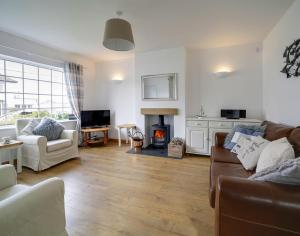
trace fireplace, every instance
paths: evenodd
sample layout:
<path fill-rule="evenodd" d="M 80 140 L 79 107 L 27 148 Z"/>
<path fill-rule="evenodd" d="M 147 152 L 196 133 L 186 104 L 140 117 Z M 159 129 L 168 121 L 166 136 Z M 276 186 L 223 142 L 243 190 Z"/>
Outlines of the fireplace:
<path fill-rule="evenodd" d="M 166 148 L 168 144 L 170 141 L 170 125 L 164 123 L 164 115 L 159 115 L 159 123 L 151 126 L 151 143 L 154 147 L 159 148 Z"/>

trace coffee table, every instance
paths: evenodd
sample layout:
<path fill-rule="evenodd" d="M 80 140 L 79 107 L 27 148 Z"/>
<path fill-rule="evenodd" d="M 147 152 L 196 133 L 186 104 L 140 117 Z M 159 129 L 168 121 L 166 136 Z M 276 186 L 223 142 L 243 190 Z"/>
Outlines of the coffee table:
<path fill-rule="evenodd" d="M 0 142 L 0 164 L 2 164 L 3 159 L 3 155 L 4 157 L 6 151 L 10 151 L 15 150 L 17 151 L 17 172 L 20 173 L 22 172 L 22 154 L 21 150 L 23 143 L 23 142 L 15 140 L 10 140 L 10 143 L 6 144 L 2 142 Z M 11 155 L 9 160 L 10 164 L 12 164 L 13 166 L 14 159 L 12 155 Z"/>

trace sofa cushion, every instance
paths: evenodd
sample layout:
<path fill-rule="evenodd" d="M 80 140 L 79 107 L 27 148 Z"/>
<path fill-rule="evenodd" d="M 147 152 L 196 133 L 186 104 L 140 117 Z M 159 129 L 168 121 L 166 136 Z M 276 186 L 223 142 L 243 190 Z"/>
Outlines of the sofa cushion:
<path fill-rule="evenodd" d="M 285 137 L 289 137 L 294 128 L 290 126 L 282 124 L 279 124 L 268 121 L 264 121 L 262 125 L 266 125 L 265 133 L 264 138 L 270 141 L 272 141 Z"/>
<path fill-rule="evenodd" d="M 211 161 L 218 162 L 230 163 L 241 164 L 241 163 L 237 157 L 237 155 L 233 153 L 229 150 L 222 147 L 213 146 L 211 150 Z"/>
<path fill-rule="evenodd" d="M 261 153 L 257 164 L 256 172 L 259 172 L 269 167 L 279 164 L 279 163 L 289 159 L 293 159 L 295 158 L 295 154 L 293 149 L 291 145 L 288 141 L 286 137 L 279 139 L 271 142 L 267 144 Z"/>
<path fill-rule="evenodd" d="M 224 147 L 231 150 L 234 146 L 236 143 L 233 142 L 232 139 L 234 136 L 236 132 L 237 132 L 248 135 L 249 136 L 263 136 L 266 128 L 266 126 L 256 125 L 236 125 L 226 137 L 224 143 Z"/>
<path fill-rule="evenodd" d="M 72 144 L 72 143 L 70 139 L 57 139 L 59 140 L 55 140 L 49 141 L 47 143 L 47 152 L 51 152 L 63 149 L 71 146 Z"/>
<path fill-rule="evenodd" d="M 267 181 L 284 184 L 300 186 L 300 157 L 295 159 L 290 159 L 271 167 L 267 168 L 262 171 L 255 174 L 249 177 L 249 179 L 263 181 Z"/>
<path fill-rule="evenodd" d="M 253 172 L 251 171 L 246 171 L 241 164 L 226 163 L 218 162 L 213 162 L 211 163 L 210 174 L 210 195 L 209 193 L 210 204 L 213 208 L 215 205 L 215 201 L 216 185 L 218 181 L 218 177 L 221 175 L 226 176 L 236 177 L 247 178 L 253 174 Z"/>
<path fill-rule="evenodd" d="M 259 136 L 251 140 L 248 139 L 241 136 L 237 143 L 232 150 L 233 151 L 234 149 L 237 156 L 237 157 L 241 162 L 243 166 L 246 170 L 253 170 L 256 166 L 258 162 L 260 155 L 264 149 L 264 148 L 271 142 L 267 140 Z"/>
<path fill-rule="evenodd" d="M 34 128 L 33 133 L 35 135 L 39 135 L 44 136 L 46 137 L 48 141 L 55 140 L 59 139 L 60 136 L 65 127 L 56 121 L 50 118 L 44 117 L 38 125 Z"/>
<path fill-rule="evenodd" d="M 24 185 L 18 184 L 16 185 L 14 185 L 11 187 L 6 188 L 0 191 L 0 201 L 1 201 L 10 197 L 16 194 L 29 188 L 29 187 Z"/>

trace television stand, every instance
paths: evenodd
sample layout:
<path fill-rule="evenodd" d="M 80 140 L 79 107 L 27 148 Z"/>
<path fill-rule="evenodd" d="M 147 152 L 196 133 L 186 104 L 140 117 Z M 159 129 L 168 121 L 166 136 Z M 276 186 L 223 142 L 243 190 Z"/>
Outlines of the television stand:
<path fill-rule="evenodd" d="M 103 143 L 104 145 L 108 144 L 108 132 L 110 128 L 108 127 L 103 127 L 101 128 L 82 128 L 81 131 L 83 135 L 83 144 L 85 147 L 89 145 L 90 144 L 96 144 Z M 103 138 L 97 139 L 95 140 L 91 139 L 91 133 L 93 133 L 94 132 L 102 132 L 103 134 Z"/>

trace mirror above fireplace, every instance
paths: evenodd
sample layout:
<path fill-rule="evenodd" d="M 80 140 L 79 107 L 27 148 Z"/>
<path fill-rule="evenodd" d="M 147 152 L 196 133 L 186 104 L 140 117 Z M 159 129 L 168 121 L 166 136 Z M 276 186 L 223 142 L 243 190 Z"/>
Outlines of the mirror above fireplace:
<path fill-rule="evenodd" d="M 167 74 L 149 75 L 142 76 L 142 82 L 141 80 L 142 87 L 141 92 L 142 90 L 142 99 L 145 100 L 176 100 L 177 98 L 177 77 L 176 73 L 171 73 Z"/>

